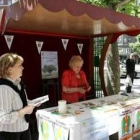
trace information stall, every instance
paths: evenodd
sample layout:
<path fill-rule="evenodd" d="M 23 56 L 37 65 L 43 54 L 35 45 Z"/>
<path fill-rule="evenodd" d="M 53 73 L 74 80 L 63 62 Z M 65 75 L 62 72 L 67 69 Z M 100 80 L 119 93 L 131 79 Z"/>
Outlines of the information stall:
<path fill-rule="evenodd" d="M 96 99 L 70 104 L 67 105 L 67 111 L 64 115 L 58 112 L 58 107 L 48 108 L 49 109 L 38 110 L 36 114 L 38 123 L 39 139 L 40 140 L 94 140 L 109 140 L 109 135 L 111 135 L 117 132 L 119 132 L 118 134 L 119 140 L 123 140 L 130 139 L 139 132 L 140 128 L 140 96 L 139 94 L 135 95 L 135 94 L 131 95 L 131 93 L 129 96 L 119 95 L 108 96 L 108 97 Z"/>

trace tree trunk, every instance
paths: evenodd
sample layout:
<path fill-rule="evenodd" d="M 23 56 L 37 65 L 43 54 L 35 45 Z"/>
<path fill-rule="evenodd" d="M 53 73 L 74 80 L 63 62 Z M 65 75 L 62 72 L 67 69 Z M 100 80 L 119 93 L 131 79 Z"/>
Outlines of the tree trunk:
<path fill-rule="evenodd" d="M 113 43 L 115 44 L 110 45 L 110 47 L 107 54 L 107 80 L 106 78 L 107 82 L 106 84 L 108 93 L 110 95 L 118 94 L 120 91 L 120 68 L 119 59 L 119 55 L 117 43 Z"/>

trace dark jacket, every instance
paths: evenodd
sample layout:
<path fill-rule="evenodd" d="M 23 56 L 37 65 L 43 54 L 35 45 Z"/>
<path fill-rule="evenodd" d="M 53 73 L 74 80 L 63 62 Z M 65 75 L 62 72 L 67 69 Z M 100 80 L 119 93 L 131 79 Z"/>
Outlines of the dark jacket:
<path fill-rule="evenodd" d="M 134 73 L 135 69 L 135 61 L 132 59 L 127 59 L 126 62 L 126 68 L 127 74 L 131 74 Z"/>

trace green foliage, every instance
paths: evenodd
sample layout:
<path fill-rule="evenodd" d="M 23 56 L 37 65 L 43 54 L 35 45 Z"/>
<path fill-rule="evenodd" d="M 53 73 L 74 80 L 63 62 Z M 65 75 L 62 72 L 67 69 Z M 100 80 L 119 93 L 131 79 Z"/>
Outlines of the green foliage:
<path fill-rule="evenodd" d="M 139 14 L 140 10 L 138 6 L 137 7 L 134 1 L 132 1 L 118 8 L 117 11 L 119 11 L 126 14 L 137 17 L 140 17 L 140 12 Z"/>
<path fill-rule="evenodd" d="M 121 0 L 78 0 L 86 3 L 88 3 L 98 6 L 103 7 L 109 8 L 113 6 L 112 5 L 119 3 Z M 89 2 L 89 1 L 90 1 L 91 2 Z"/>
<path fill-rule="evenodd" d="M 131 48 L 136 54 L 140 55 L 140 35 L 139 35 L 135 38 L 138 40 L 134 43 L 131 43 L 129 44 Z"/>
<path fill-rule="evenodd" d="M 93 0 L 78 0 L 82 2 L 91 4 Z"/>
<path fill-rule="evenodd" d="M 136 5 L 135 0 L 131 0 L 131 1 L 125 4 L 124 4 L 121 6 L 117 8 L 116 9 L 117 4 L 121 3 L 123 1 L 121 0 L 78 0 L 80 1 L 91 4 L 102 7 L 112 9 L 117 11 L 118 12 L 124 13 L 132 16 L 139 17 L 140 17 L 140 10 L 139 6 Z"/>
<path fill-rule="evenodd" d="M 140 17 L 140 6 L 137 6 L 137 4 L 135 4 L 135 0 L 78 0 L 80 1 L 91 4 L 102 7 L 117 11 L 118 12 L 124 13 L 132 16 L 139 17 Z M 118 47 L 111 47 L 110 55 L 111 63 L 107 66 L 109 70 L 110 74 L 107 74 L 106 78 L 107 80 L 107 90 L 109 94 L 115 94 L 119 92 L 120 88 L 120 79 L 118 75 L 119 75 L 119 71 L 116 72 L 116 68 L 119 69 L 119 61 Z M 134 52 L 140 54 L 140 46 L 138 40 L 137 42 L 131 45 Z M 138 39 L 140 42 L 140 35 Z M 107 60 L 109 60 L 109 56 L 108 55 Z M 114 62 L 118 62 L 118 63 L 114 63 Z M 93 83 L 96 84 L 98 83 Z"/>

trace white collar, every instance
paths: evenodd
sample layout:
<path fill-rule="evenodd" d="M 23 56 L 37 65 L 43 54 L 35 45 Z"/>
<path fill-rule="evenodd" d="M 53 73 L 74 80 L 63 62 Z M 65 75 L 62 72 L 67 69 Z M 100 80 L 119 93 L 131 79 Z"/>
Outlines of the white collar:
<path fill-rule="evenodd" d="M 8 76 L 7 80 L 11 81 L 13 84 L 18 85 L 19 85 L 19 84 L 21 80 L 21 78 L 19 78 L 15 81 L 14 81 L 10 78 Z"/>

